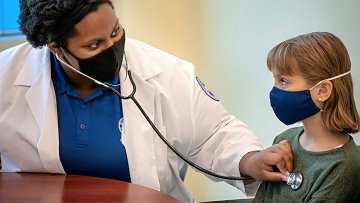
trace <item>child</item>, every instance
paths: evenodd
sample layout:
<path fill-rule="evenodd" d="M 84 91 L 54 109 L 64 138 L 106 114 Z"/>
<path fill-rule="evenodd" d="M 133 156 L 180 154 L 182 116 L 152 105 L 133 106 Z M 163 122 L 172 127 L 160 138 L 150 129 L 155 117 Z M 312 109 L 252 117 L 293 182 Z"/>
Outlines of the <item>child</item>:
<path fill-rule="evenodd" d="M 288 125 L 301 121 L 304 126 L 290 129 L 280 134 L 274 140 L 274 144 L 286 139 L 290 141 L 294 152 L 294 162 L 293 171 L 302 173 L 303 180 L 299 188 L 292 188 L 284 182 L 263 182 L 260 187 L 253 202 L 352 202 L 357 201 L 360 197 L 360 154 L 354 141 L 350 134 L 359 132 L 360 119 L 356 108 L 353 93 L 353 85 L 351 75 L 351 62 L 347 51 L 343 43 L 333 34 L 322 32 L 316 32 L 296 37 L 283 42 L 274 47 L 268 55 L 267 64 L 275 79 L 275 84 L 270 93 L 271 106 L 279 120 Z"/>

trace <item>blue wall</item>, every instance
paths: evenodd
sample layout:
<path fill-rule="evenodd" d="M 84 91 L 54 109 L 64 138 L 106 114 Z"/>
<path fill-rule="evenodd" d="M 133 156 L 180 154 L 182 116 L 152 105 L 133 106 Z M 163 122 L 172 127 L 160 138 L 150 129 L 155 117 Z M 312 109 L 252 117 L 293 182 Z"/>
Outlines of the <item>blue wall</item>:
<path fill-rule="evenodd" d="M 18 26 L 17 20 L 19 13 L 19 1 L 17 0 L 0 0 L 0 35 L 3 34 L 14 34 L 18 33 L 18 29 L 19 25 Z"/>

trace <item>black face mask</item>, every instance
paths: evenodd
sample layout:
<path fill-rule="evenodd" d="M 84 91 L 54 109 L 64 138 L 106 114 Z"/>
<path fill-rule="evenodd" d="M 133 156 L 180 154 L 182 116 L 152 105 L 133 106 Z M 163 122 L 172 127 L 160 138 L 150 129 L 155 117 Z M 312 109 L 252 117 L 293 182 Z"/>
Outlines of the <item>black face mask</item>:
<path fill-rule="evenodd" d="M 108 82 L 114 79 L 119 72 L 122 62 L 124 53 L 125 43 L 125 31 L 120 40 L 114 43 L 114 45 L 101 52 L 96 55 L 86 59 L 80 59 L 75 56 L 71 54 L 73 57 L 77 59 L 79 67 L 81 72 L 101 82 Z"/>

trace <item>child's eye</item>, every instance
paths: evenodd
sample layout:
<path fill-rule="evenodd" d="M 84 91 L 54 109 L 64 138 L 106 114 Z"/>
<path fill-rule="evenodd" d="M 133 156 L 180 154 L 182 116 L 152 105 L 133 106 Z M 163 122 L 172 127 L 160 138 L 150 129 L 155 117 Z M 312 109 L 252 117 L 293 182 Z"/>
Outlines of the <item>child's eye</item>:
<path fill-rule="evenodd" d="M 280 83 L 281 87 L 285 88 L 287 84 L 287 83 L 286 79 L 282 78 L 280 78 Z"/>

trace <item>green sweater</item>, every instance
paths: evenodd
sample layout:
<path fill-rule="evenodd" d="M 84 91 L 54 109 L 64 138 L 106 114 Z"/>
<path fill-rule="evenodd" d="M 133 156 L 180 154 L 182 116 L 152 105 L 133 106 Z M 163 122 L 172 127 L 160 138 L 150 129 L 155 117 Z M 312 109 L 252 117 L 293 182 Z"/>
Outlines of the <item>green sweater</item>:
<path fill-rule="evenodd" d="M 294 191 L 284 182 L 262 182 L 253 201 L 254 203 L 261 202 L 280 203 L 293 202 L 332 202 L 336 203 L 349 202 L 356 202 L 360 203 L 360 153 L 352 137 L 349 141 L 341 147 L 322 152 L 311 152 L 304 149 L 299 142 L 299 136 L 303 131 L 303 127 L 296 127 L 288 130 L 279 135 L 274 139 L 274 143 L 278 143 L 282 140 L 286 139 L 290 141 L 293 149 L 294 155 L 293 172 L 300 171 L 303 175 L 303 180 L 302 184 L 298 190 Z"/>

